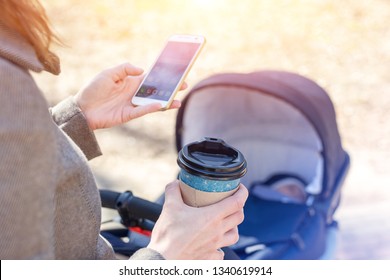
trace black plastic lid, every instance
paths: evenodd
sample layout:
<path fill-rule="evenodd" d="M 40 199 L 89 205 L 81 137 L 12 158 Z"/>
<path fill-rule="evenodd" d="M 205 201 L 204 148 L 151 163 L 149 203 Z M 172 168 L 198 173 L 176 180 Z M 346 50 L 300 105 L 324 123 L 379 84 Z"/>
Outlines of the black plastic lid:
<path fill-rule="evenodd" d="M 178 165 L 189 173 L 197 176 L 220 180 L 232 180 L 240 178 L 244 176 L 246 172 L 246 168 L 247 164 L 245 158 L 241 152 L 225 143 L 222 139 L 205 137 L 204 140 L 190 143 L 182 148 L 179 153 L 177 161 Z"/>

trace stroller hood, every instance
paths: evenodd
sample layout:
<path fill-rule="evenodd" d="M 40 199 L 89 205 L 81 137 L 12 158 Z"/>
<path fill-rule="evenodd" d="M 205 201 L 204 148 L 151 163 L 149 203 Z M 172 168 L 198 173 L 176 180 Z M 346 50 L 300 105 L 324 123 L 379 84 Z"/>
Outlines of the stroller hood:
<path fill-rule="evenodd" d="M 185 143 L 183 143 L 183 134 L 186 130 L 183 123 L 187 108 L 191 102 L 191 98 L 200 92 L 208 91 L 211 92 L 215 88 L 233 89 L 237 91 L 243 90 L 252 91 L 275 98 L 291 106 L 295 109 L 305 118 L 312 128 L 319 139 L 321 148 L 320 152 L 323 159 L 323 174 L 321 183 L 322 187 L 318 197 L 325 200 L 331 196 L 339 175 L 349 161 L 348 155 L 343 149 L 336 119 L 335 111 L 331 100 L 326 92 L 317 84 L 311 80 L 295 73 L 280 71 L 259 71 L 247 74 L 235 73 L 224 73 L 215 75 L 203 80 L 193 87 L 182 102 L 182 105 L 178 112 L 176 123 L 176 146 L 179 151 Z M 214 110 L 210 107 L 203 110 Z M 223 104 L 224 100 L 217 101 Z"/>

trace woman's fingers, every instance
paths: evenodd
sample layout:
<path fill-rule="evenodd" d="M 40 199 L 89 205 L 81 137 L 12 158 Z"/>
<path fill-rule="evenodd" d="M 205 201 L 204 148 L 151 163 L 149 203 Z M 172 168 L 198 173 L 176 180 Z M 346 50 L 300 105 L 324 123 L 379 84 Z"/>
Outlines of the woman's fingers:
<path fill-rule="evenodd" d="M 177 100 L 173 100 L 169 108 L 170 109 L 177 109 L 181 107 L 181 101 Z"/>
<path fill-rule="evenodd" d="M 181 87 L 180 90 L 184 90 L 188 88 L 188 84 L 185 82 L 184 82 Z"/>
<path fill-rule="evenodd" d="M 233 214 L 229 216 L 224 219 L 224 228 L 225 232 L 226 232 L 237 226 L 243 222 L 244 220 L 244 212 L 242 208 L 241 210 L 239 210 Z"/>
<path fill-rule="evenodd" d="M 221 239 L 221 243 L 218 245 L 221 247 L 226 247 L 234 244 L 237 243 L 237 242 L 239 238 L 238 228 L 236 227 L 233 228 L 224 234 L 223 238 Z"/>
<path fill-rule="evenodd" d="M 219 214 L 220 216 L 216 218 L 225 218 L 229 216 L 242 209 L 248 196 L 248 191 L 244 185 L 240 184 L 238 189 L 232 196 L 228 197 L 217 203 L 211 205 L 206 207 L 212 208 L 211 212 L 212 211 Z M 220 211 L 220 209 L 224 209 L 224 211 Z"/>
<path fill-rule="evenodd" d="M 122 123 L 128 122 L 129 121 L 143 116 L 147 114 L 159 111 L 161 108 L 161 104 L 157 103 L 151 103 L 151 104 L 134 107 L 130 106 L 125 108 L 124 111 L 122 118 L 123 122 Z"/>

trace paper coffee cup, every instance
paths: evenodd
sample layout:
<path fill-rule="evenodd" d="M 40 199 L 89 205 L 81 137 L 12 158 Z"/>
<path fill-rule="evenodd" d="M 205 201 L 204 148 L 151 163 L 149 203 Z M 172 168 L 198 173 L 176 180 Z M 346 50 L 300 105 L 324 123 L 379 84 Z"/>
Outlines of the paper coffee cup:
<path fill-rule="evenodd" d="M 201 207 L 215 203 L 231 195 L 237 190 L 241 177 L 245 175 L 246 171 L 246 161 L 243 155 L 236 149 L 228 145 L 222 139 L 212 138 L 205 138 L 204 140 L 188 144 L 180 151 L 177 162 L 181 169 L 179 175 L 180 184 L 183 200 L 186 204 L 195 207 Z"/>

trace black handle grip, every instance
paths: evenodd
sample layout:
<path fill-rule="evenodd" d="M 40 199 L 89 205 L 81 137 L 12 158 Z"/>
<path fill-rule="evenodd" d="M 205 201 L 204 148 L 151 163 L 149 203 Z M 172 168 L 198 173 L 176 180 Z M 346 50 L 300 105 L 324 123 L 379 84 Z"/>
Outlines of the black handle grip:
<path fill-rule="evenodd" d="M 126 191 L 121 193 L 109 190 L 99 190 L 101 198 L 102 207 L 119 210 L 118 211 L 123 220 L 132 219 L 146 219 L 151 221 L 156 222 L 160 215 L 163 207 L 159 204 L 134 196 L 131 191 Z"/>
<path fill-rule="evenodd" d="M 120 193 L 118 192 L 107 190 L 99 190 L 100 194 L 102 207 L 112 209 L 117 209 L 117 201 L 120 195 Z"/>
<path fill-rule="evenodd" d="M 141 198 L 134 196 L 133 196 L 130 191 L 130 195 L 126 198 L 126 205 L 124 205 L 126 208 L 130 216 L 135 217 L 137 217 L 150 220 L 151 221 L 156 222 L 160 215 L 162 210 L 162 206 L 161 205 Z M 120 196 L 118 204 L 119 203 L 120 203 L 121 198 Z M 128 193 L 129 192 L 125 192 L 124 194 Z"/>

